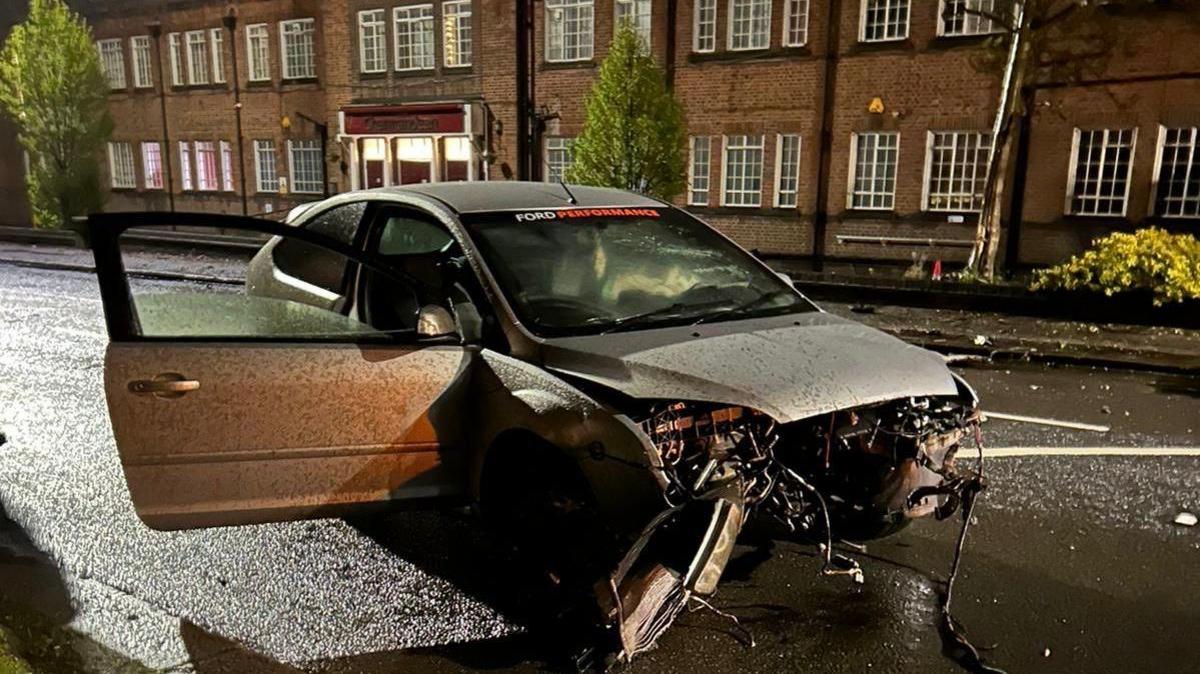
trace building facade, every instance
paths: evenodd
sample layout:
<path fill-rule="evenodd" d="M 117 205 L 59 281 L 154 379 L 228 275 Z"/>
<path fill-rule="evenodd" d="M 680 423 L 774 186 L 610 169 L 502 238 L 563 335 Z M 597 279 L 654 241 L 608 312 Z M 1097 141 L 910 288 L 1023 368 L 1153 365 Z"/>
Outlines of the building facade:
<path fill-rule="evenodd" d="M 909 259 L 915 250 L 946 260 L 962 259 L 975 226 L 989 154 L 992 118 L 999 92 L 998 69 L 984 65 L 996 25 L 962 8 L 991 6 L 992 0 L 265 0 L 175 0 L 120 3 L 92 0 L 86 8 L 113 91 L 111 106 L 117 126 L 109 152 L 110 207 L 265 213 L 349 189 L 444 180 L 557 179 L 571 162 L 571 142 L 583 130 L 585 99 L 619 22 L 628 21 L 643 37 L 687 112 L 689 187 L 677 202 L 764 254 L 843 259 Z M 1044 264 L 1078 251 L 1097 235 L 1152 223 L 1189 231 L 1200 221 L 1200 50 L 1193 49 L 1200 25 L 1182 9 L 1147 18 L 1114 16 L 1111 53 L 1080 79 L 1044 82 L 1024 94 L 1030 113 L 1018 131 L 1017 155 L 1006 170 L 1009 264 Z"/>

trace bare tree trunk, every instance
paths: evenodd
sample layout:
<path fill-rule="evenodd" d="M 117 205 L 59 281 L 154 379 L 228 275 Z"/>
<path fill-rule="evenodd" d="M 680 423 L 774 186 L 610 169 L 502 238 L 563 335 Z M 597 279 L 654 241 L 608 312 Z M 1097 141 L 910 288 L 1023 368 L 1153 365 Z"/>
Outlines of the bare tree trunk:
<path fill-rule="evenodd" d="M 1014 0 L 1013 31 L 1001 84 L 1000 96 L 992 131 L 992 143 L 982 207 L 978 221 L 973 245 L 965 268 L 991 280 L 994 275 L 995 260 L 999 244 L 1005 175 L 1011 148 L 1011 128 L 1012 120 L 1020 100 L 1017 94 L 1021 89 L 1024 77 L 1024 59 L 1022 55 L 1028 23 L 1026 19 L 1025 0 Z"/>

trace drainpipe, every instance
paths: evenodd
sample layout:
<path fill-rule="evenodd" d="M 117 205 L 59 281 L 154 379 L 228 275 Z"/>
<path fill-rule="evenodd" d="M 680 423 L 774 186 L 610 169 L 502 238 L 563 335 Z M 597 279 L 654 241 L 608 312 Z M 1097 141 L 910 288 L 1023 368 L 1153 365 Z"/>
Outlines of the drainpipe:
<path fill-rule="evenodd" d="M 825 256 L 825 242 L 828 217 L 829 186 L 832 158 L 832 132 L 838 65 L 840 34 L 841 0 L 830 0 L 827 7 L 825 46 L 823 52 L 823 89 L 820 121 L 819 160 L 817 182 L 816 206 L 813 219 L 812 270 L 818 272 L 822 270 Z"/>
<path fill-rule="evenodd" d="M 673 91 L 676 71 L 676 39 L 677 33 L 676 26 L 677 0 L 667 0 L 667 30 L 665 50 L 665 83 L 668 91 Z"/>
<path fill-rule="evenodd" d="M 238 66 L 238 57 L 236 28 L 237 24 L 236 10 L 232 6 L 222 20 L 224 25 L 229 31 L 233 72 L 234 105 L 239 166 L 240 187 L 242 208 L 242 216 L 248 215 L 248 197 L 246 187 L 246 165 L 244 153 L 244 139 L 242 117 L 242 106 L 240 94 L 240 72 Z"/>
<path fill-rule="evenodd" d="M 532 18 L 532 0 L 516 0 L 516 49 L 517 137 L 517 176 L 519 180 L 531 180 L 531 153 L 532 111 L 533 107 L 532 92 L 533 76 L 530 66 L 531 62 L 533 25 Z"/>
<path fill-rule="evenodd" d="M 162 27 L 160 22 L 154 21 L 146 24 L 146 28 L 154 41 L 159 74 L 158 81 L 161 120 L 163 137 L 163 146 L 160 156 L 163 165 L 166 191 L 168 199 L 170 212 L 175 212 L 175 206 L 171 158 L 172 154 L 170 142 L 166 103 L 166 81 L 168 73 L 163 67 L 163 61 L 161 51 L 161 43 Z"/>

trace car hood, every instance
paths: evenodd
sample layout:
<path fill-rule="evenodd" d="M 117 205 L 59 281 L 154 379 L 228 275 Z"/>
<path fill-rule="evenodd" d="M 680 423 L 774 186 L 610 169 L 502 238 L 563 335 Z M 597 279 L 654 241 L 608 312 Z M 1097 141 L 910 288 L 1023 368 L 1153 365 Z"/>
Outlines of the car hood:
<path fill-rule="evenodd" d="M 542 362 L 551 370 L 600 384 L 635 398 L 716 402 L 751 407 L 784 422 L 902 397 L 955 394 L 958 388 L 942 357 L 864 325 L 822 312 L 550 340 L 545 345 Z"/>

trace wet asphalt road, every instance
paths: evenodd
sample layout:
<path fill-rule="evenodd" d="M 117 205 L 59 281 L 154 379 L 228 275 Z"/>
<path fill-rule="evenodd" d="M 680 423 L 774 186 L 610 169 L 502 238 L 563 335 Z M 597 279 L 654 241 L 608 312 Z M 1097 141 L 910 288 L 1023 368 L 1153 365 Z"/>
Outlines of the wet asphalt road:
<path fill-rule="evenodd" d="M 25 603 L 88 635 L 104 648 L 154 667 L 201 671 L 451 671 L 467 668 L 542 668 L 547 644 L 510 619 L 521 589 L 496 573 L 485 538 L 471 516 L 461 513 L 405 513 L 365 522 L 333 520 L 178 533 L 153 532 L 138 522 L 130 505 L 107 420 L 100 374 L 105 337 L 94 276 L 0 265 L 0 427 L 9 439 L 0 449 L 0 600 Z M 1154 375 L 1006 365 L 963 369 L 991 410 L 1111 424 L 1114 432 L 1101 435 L 992 421 L 985 431 L 989 446 L 1146 447 L 1147 456 L 995 458 L 986 463 L 992 486 L 977 512 L 956 594 L 957 615 L 992 664 L 1014 671 L 1193 671 L 1200 659 L 1200 531 L 1170 524 L 1179 509 L 1200 510 L 1200 457 L 1152 457 L 1153 448 L 1200 446 L 1200 381 Z M 819 566 L 809 547 L 788 543 L 740 546 L 714 603 L 740 617 L 758 644 L 746 649 L 725 620 L 704 612 L 686 616 L 631 671 L 962 671 L 944 656 L 936 627 L 938 590 L 949 566 L 957 523 L 923 522 L 857 556 L 867 572 L 865 586 L 815 576 Z"/>

